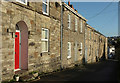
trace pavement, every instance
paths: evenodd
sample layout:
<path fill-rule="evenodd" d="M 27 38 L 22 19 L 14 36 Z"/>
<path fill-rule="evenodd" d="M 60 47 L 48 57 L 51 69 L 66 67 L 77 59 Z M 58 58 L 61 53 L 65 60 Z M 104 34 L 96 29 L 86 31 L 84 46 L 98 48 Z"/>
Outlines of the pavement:
<path fill-rule="evenodd" d="M 114 82 L 118 83 L 118 61 L 116 60 L 110 59 L 112 60 L 108 60 L 95 63 L 92 64 L 88 64 L 83 67 L 78 66 L 70 69 L 68 69 L 58 72 L 48 75 L 44 77 L 41 77 L 41 79 L 30 82 L 28 83 L 33 83 L 42 82 L 47 83 L 51 81 L 52 82 L 61 82 L 65 83 L 70 81 L 74 81 L 89 82 L 112 82 L 116 83 Z"/>

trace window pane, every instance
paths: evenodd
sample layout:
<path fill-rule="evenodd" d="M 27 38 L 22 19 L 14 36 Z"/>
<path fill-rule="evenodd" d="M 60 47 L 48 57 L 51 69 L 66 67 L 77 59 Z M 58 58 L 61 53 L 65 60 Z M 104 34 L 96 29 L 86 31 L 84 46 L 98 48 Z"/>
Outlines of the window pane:
<path fill-rule="evenodd" d="M 43 0 L 43 2 L 47 3 L 47 0 Z"/>
<path fill-rule="evenodd" d="M 47 5 L 43 3 L 43 12 L 47 13 Z"/>
<path fill-rule="evenodd" d="M 75 19 L 75 31 L 77 31 L 77 19 Z"/>
<path fill-rule="evenodd" d="M 42 44 L 42 52 L 47 52 L 48 50 L 48 42 L 47 41 L 43 41 Z"/>
<path fill-rule="evenodd" d="M 42 27 L 42 52 L 48 52 L 48 35 L 49 33 L 48 29 L 43 29 Z"/>
<path fill-rule="evenodd" d="M 42 29 L 42 39 L 48 39 L 48 30 L 46 30 Z"/>
<path fill-rule="evenodd" d="M 68 51 L 69 49 L 69 42 L 68 44 Z"/>
<path fill-rule="evenodd" d="M 42 31 L 42 39 L 45 39 L 45 32 L 43 28 Z"/>
<path fill-rule="evenodd" d="M 48 39 L 48 32 L 49 31 L 45 30 L 45 39 Z"/>
<path fill-rule="evenodd" d="M 68 28 L 70 28 L 70 14 L 68 14 Z"/>
<path fill-rule="evenodd" d="M 27 0 L 15 0 L 21 2 L 22 3 L 27 4 Z"/>
<path fill-rule="evenodd" d="M 72 57 L 71 56 L 71 44 L 72 43 L 68 42 L 68 58 Z"/>
<path fill-rule="evenodd" d="M 25 3 L 25 0 L 21 0 L 21 1 Z"/>

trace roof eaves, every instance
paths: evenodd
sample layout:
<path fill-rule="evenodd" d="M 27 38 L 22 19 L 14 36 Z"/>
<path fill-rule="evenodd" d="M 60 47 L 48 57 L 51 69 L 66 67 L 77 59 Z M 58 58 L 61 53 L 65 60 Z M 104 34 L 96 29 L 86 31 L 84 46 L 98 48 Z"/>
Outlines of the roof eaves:
<path fill-rule="evenodd" d="M 81 15 L 69 6 L 65 3 L 63 3 L 64 6 L 72 12 L 81 18 L 86 21 L 89 21 Z"/>

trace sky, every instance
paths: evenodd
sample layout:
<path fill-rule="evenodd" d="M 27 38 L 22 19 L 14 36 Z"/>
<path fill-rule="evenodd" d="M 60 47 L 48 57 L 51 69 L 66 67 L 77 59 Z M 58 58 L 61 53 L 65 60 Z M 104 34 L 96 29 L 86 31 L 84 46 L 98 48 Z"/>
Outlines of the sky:
<path fill-rule="evenodd" d="M 72 6 L 73 4 L 74 9 L 77 9 L 78 13 L 80 14 L 88 20 L 88 22 L 87 23 L 98 31 L 102 33 L 104 35 L 108 37 L 114 36 L 118 36 L 118 2 L 71 2 Z"/>

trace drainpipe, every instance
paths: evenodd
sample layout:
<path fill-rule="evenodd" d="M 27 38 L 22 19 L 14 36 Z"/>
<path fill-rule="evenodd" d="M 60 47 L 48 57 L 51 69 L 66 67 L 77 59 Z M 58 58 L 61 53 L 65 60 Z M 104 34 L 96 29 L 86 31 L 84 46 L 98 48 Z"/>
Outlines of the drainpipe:
<path fill-rule="evenodd" d="M 60 46 L 60 54 L 61 66 L 61 70 L 63 68 L 62 63 L 62 46 L 63 34 L 63 0 L 61 3 L 61 31 L 60 29 L 61 33 L 61 37 Z"/>

